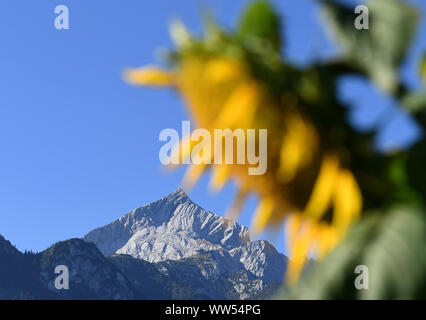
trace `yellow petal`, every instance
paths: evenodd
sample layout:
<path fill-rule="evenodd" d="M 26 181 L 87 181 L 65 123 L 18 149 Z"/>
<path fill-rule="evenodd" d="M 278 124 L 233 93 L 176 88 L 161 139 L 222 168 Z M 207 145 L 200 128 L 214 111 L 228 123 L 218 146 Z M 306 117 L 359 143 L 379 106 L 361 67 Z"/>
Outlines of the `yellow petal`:
<path fill-rule="evenodd" d="M 237 127 L 242 128 L 248 128 L 252 121 L 255 112 L 259 103 L 260 92 L 258 87 L 252 83 L 243 83 L 235 89 L 226 102 L 216 120 L 213 128 L 230 128 L 238 124 Z"/>
<path fill-rule="evenodd" d="M 186 190 L 191 190 L 196 183 L 200 178 L 206 168 L 206 164 L 202 164 L 194 165 L 195 164 L 191 165 L 190 166 L 186 172 L 182 183 L 182 188 Z"/>
<path fill-rule="evenodd" d="M 318 177 L 317 177 L 312 193 L 305 210 L 304 215 L 311 217 L 315 219 L 320 219 L 329 207 L 332 199 L 333 189 L 335 183 L 335 179 L 339 169 L 339 161 L 336 155 L 326 155 L 323 160 Z"/>
<path fill-rule="evenodd" d="M 318 235 L 318 255 L 319 259 L 321 259 L 332 249 L 333 249 L 336 244 L 338 240 L 338 235 L 334 227 L 329 225 L 323 224 L 320 229 Z"/>
<path fill-rule="evenodd" d="M 292 214 L 292 215 L 288 217 L 285 225 L 286 227 L 286 234 L 288 250 L 290 252 L 292 247 L 293 247 L 300 225 L 301 221 L 300 215 L 296 214 Z"/>
<path fill-rule="evenodd" d="M 236 61 L 228 59 L 212 59 L 205 65 L 204 78 L 210 82 L 215 85 L 225 82 L 231 81 L 235 81 L 236 79 L 244 77 L 245 75 L 244 69 L 241 64 Z"/>
<path fill-rule="evenodd" d="M 311 163 L 314 153 L 318 147 L 317 134 L 310 124 L 298 114 L 294 113 L 285 116 L 284 122 L 285 124 L 285 132 L 282 139 L 282 143 L 280 155 L 280 167 L 278 171 L 278 177 L 282 183 L 288 183 L 294 178 L 298 170 L 306 166 Z"/>
<path fill-rule="evenodd" d="M 267 224 L 273 212 L 274 208 L 274 201 L 272 198 L 266 197 L 261 200 L 255 213 L 254 216 L 252 224 L 252 229 L 255 233 L 259 233 L 263 231 Z"/>
<path fill-rule="evenodd" d="M 333 224 L 342 235 L 344 234 L 351 223 L 358 218 L 361 211 L 362 203 L 362 197 L 357 183 L 352 173 L 348 170 L 341 170 L 338 175 L 336 180 L 336 184 L 334 192 L 334 205 Z"/>
<path fill-rule="evenodd" d="M 288 263 L 286 274 L 286 280 L 289 285 L 294 284 L 298 279 L 303 270 L 304 266 L 306 262 L 308 253 L 312 245 L 316 230 L 315 226 L 309 223 L 305 223 L 301 225 L 293 236 L 294 237 L 292 245 L 290 249 L 290 253 L 291 257 Z"/>
<path fill-rule="evenodd" d="M 183 163 L 191 157 L 191 148 L 192 146 L 191 135 L 189 135 L 182 138 L 177 145 L 174 146 L 171 152 L 171 155 L 173 159 L 175 158 L 179 159 L 179 163 Z"/>
<path fill-rule="evenodd" d="M 144 68 L 126 70 L 124 74 L 124 79 L 128 82 L 136 85 L 140 85 L 144 86 L 148 85 L 155 86 L 172 86 L 174 83 L 174 74 L 168 71 L 152 66 L 142 67 Z"/>
<path fill-rule="evenodd" d="M 248 192 L 244 189 L 239 189 L 230 208 L 227 211 L 225 215 L 226 216 L 233 220 L 237 219 L 240 213 L 245 202 L 246 197 Z"/>
<path fill-rule="evenodd" d="M 287 183 L 293 179 L 296 174 L 299 163 L 301 152 L 300 148 L 302 147 L 298 142 L 286 136 L 283 140 L 280 157 L 280 166 L 278 170 L 278 177 L 282 183 Z"/>
<path fill-rule="evenodd" d="M 229 177 L 229 168 L 225 165 L 214 165 L 212 168 L 211 178 L 209 186 L 213 191 L 217 192 L 221 190 L 227 181 Z"/>

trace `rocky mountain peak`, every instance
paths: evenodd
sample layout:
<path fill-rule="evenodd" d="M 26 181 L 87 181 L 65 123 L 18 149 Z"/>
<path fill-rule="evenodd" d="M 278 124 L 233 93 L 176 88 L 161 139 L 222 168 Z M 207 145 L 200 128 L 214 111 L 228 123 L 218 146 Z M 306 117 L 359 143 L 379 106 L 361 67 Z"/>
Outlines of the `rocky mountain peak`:
<path fill-rule="evenodd" d="M 191 271 L 180 278 L 181 283 L 188 283 L 199 282 L 201 278 L 208 282 L 221 281 L 226 278 L 231 282 L 239 298 L 249 297 L 268 286 L 278 284 L 282 282 L 287 263 L 287 258 L 281 254 L 268 242 L 259 240 L 251 242 L 248 229 L 229 219 L 224 218 L 205 210 L 190 200 L 183 190 L 179 189 L 174 192 L 148 205 L 138 208 L 109 224 L 89 232 L 83 239 L 89 242 L 93 242 L 104 255 L 117 254 L 126 255 L 152 263 L 156 263 L 160 271 L 166 276 L 173 274 L 177 275 L 182 274 L 182 266 Z"/>
<path fill-rule="evenodd" d="M 0 282 L 4 284 L 0 290 L 0 297 L 74 299 L 250 299 L 270 296 L 281 286 L 287 264 L 287 258 L 281 254 L 269 243 L 261 240 L 251 241 L 247 228 L 204 209 L 192 202 L 183 190 L 179 189 L 159 200 L 134 210 L 114 221 L 90 232 L 83 239 L 74 239 L 58 242 L 39 254 L 22 254 L 0 235 Z M 58 291 L 54 285 L 57 275 L 54 271 L 57 265 L 65 265 L 69 270 L 70 290 Z"/>
<path fill-rule="evenodd" d="M 136 209 L 113 222 L 107 225 L 89 232 L 83 239 L 87 241 L 95 243 L 102 253 L 107 254 L 119 253 L 126 254 L 152 262 L 157 262 L 169 259 L 176 260 L 196 255 L 201 250 L 215 250 L 221 248 L 229 250 L 246 244 L 250 242 L 248 229 L 232 221 L 205 210 L 190 200 L 183 190 L 179 189 L 164 198 L 142 207 Z"/>

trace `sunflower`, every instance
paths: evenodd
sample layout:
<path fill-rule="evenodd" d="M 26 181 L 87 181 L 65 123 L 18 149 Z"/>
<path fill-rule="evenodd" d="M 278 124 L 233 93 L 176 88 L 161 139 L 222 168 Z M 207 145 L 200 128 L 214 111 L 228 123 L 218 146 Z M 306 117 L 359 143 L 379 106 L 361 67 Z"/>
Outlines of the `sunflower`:
<path fill-rule="evenodd" d="M 287 283 L 294 283 L 299 277 L 309 256 L 313 255 L 322 258 L 344 237 L 350 225 L 359 218 L 362 208 L 362 194 L 346 156 L 342 156 L 341 148 L 330 141 L 305 101 L 317 99 L 316 94 L 305 85 L 302 90 L 296 91 L 293 86 L 285 86 L 286 74 L 290 79 L 293 71 L 284 64 L 274 44 L 265 40 L 265 34 L 260 38 L 252 35 L 242 39 L 240 35 L 231 35 L 212 25 L 203 39 L 197 39 L 189 34 L 181 23 L 172 26 L 172 33 L 177 43 L 177 50 L 170 55 L 171 66 L 167 69 L 150 66 L 125 71 L 125 79 L 134 85 L 169 87 L 179 92 L 198 127 L 208 130 L 213 137 L 215 129 L 267 129 L 267 169 L 264 175 L 248 175 L 249 164 L 191 164 L 186 172 L 183 183 L 186 188 L 192 187 L 207 169 L 212 170 L 210 185 L 214 190 L 220 190 L 229 179 L 235 181 L 239 189 L 228 214 L 235 218 L 243 205 L 245 197 L 252 192 L 260 198 L 253 220 L 252 228 L 257 234 L 267 227 L 278 227 L 285 221 L 288 250 L 291 257 L 286 273 Z M 195 146 L 189 137 L 182 137 L 191 147 L 184 151 L 182 142 L 176 148 L 181 163 L 189 157 Z M 213 145 L 212 161 L 217 151 Z M 228 150 L 220 150 L 221 156 Z"/>

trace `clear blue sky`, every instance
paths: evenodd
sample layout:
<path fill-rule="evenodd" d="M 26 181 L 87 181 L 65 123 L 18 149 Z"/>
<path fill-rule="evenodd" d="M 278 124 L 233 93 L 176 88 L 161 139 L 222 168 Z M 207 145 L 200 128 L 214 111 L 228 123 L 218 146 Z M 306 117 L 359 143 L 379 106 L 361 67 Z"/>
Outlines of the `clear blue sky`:
<path fill-rule="evenodd" d="M 161 130 L 167 128 L 179 129 L 182 120 L 188 119 L 181 102 L 173 91 L 135 88 L 122 82 L 121 73 L 124 68 L 157 62 L 155 53 L 159 47 L 171 47 L 167 24 L 175 18 L 179 18 L 193 31 L 200 32 L 200 9 L 206 6 L 211 8 L 220 22 L 231 27 L 245 1 L 169 1 L 163 0 L 149 1 L 127 0 L 123 1 L 3 0 L 0 4 L 0 232 L 20 249 L 42 250 L 57 241 L 82 236 L 93 228 L 103 225 L 140 206 L 155 200 L 173 191 L 181 184 L 183 168 L 169 175 L 163 172 L 157 155 L 162 143 L 157 140 Z M 393 103 L 363 81 L 348 78 L 341 84 L 342 98 L 353 103 L 351 118 L 360 129 L 374 125 L 375 118 L 385 108 L 393 114 L 378 138 L 378 145 L 383 146 L 408 143 L 420 133 L 409 118 L 396 112 Z M 313 58 L 330 56 L 335 49 L 326 36 L 319 21 L 315 4 L 308 0 L 275 1 L 285 18 L 286 58 L 302 65 Z M 207 188 L 208 176 L 204 176 L 189 197 L 206 209 L 222 215 L 230 203 L 235 189 L 230 183 L 219 195 L 212 195 Z M 426 49 L 426 27 L 424 19 L 408 62 L 401 71 L 406 81 L 412 86 L 419 87 L 415 67 L 422 50 Z M 54 28 L 54 7 L 60 4 L 68 5 L 70 12 L 70 30 L 59 31 Z M 257 200 L 251 197 L 239 222 L 248 225 Z M 266 235 L 281 251 L 285 252 L 282 232 L 276 236 Z M 426 9 L 424 0 L 413 1 L 422 6 L 422 11 Z"/>

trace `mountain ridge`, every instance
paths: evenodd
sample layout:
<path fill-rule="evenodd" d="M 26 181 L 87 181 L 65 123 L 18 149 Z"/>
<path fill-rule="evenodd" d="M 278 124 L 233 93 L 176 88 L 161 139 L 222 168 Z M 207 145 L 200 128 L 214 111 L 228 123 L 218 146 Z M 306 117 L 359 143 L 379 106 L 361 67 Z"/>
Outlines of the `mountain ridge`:
<path fill-rule="evenodd" d="M 86 241 L 93 242 L 104 255 L 119 254 L 124 254 L 153 263 L 160 265 L 165 269 L 169 266 L 177 266 L 170 261 L 180 261 L 184 259 L 189 262 L 196 257 L 204 254 L 208 262 L 204 264 L 200 263 L 197 270 L 207 281 L 215 281 L 225 275 L 241 272 L 246 275 L 246 283 L 249 288 L 252 284 L 251 280 L 257 280 L 258 292 L 262 290 L 269 285 L 282 282 L 287 264 L 287 258 L 281 254 L 268 242 L 264 240 L 250 241 L 250 236 L 247 228 L 235 222 L 205 210 L 193 202 L 181 188 L 154 202 L 136 209 L 110 223 L 91 231 L 82 238 Z M 240 298 L 247 297 L 242 288 Z M 244 287 L 244 283 L 234 283 L 235 287 L 240 286 Z"/>
<path fill-rule="evenodd" d="M 276 250 L 269 242 L 262 240 L 251 241 L 247 228 L 203 209 L 190 200 L 182 190 L 178 190 L 154 202 L 136 209 L 104 226 L 93 230 L 81 239 L 74 238 L 56 243 L 40 253 L 22 253 L 12 246 L 9 241 L 0 236 L 0 283 L 0 299 L 218 299 L 259 299 L 271 295 L 281 286 L 287 264 L 287 258 Z M 70 290 L 57 290 L 53 283 L 58 275 L 54 271 L 57 265 L 66 265 L 69 269 Z"/>
<path fill-rule="evenodd" d="M 138 208 L 102 227 L 96 228 L 82 238 L 86 241 L 95 243 L 104 254 L 123 253 L 152 262 L 157 262 L 168 259 L 176 260 L 194 255 L 200 250 L 211 250 L 220 247 L 231 249 L 249 243 L 250 239 L 248 229 L 232 221 L 205 210 L 191 201 L 181 188 L 155 202 Z"/>

